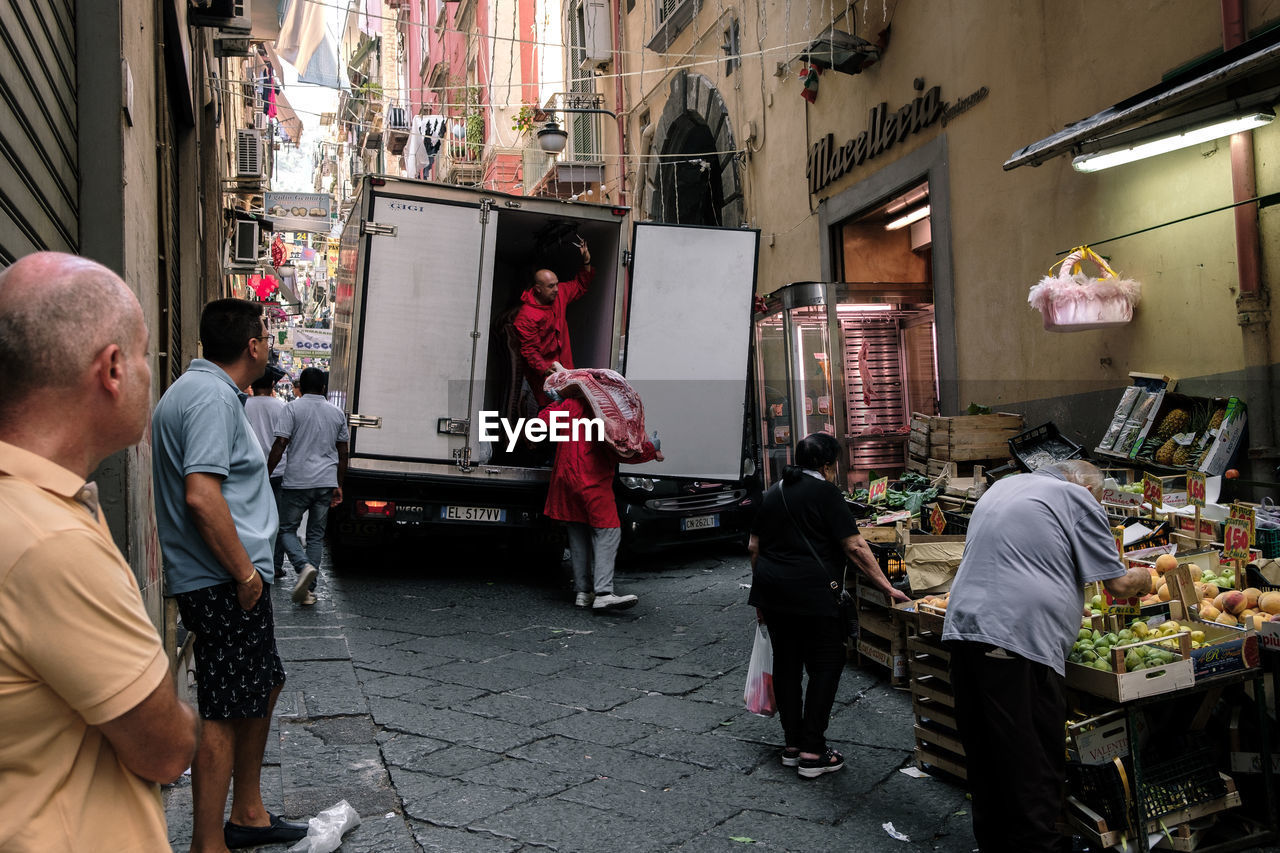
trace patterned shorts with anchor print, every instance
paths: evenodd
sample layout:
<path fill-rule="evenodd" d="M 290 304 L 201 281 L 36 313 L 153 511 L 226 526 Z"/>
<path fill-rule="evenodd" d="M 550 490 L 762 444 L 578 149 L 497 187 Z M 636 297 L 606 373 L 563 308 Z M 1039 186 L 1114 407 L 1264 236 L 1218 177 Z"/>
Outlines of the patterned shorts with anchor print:
<path fill-rule="evenodd" d="M 257 603 L 247 612 L 238 605 L 235 583 L 225 583 L 176 595 L 183 626 L 196 635 L 194 646 L 199 714 L 205 720 L 220 720 L 262 718 L 268 716 L 271 691 L 285 682 L 285 672 L 276 647 L 270 586 L 266 585 Z"/>

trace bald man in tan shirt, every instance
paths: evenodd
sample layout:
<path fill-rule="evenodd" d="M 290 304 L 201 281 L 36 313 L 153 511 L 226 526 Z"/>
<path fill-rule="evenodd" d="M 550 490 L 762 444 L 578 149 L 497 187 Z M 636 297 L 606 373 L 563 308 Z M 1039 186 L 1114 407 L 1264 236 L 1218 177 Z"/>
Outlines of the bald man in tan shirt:
<path fill-rule="evenodd" d="M 175 780 L 191 764 L 200 726 L 193 709 L 178 700 L 159 637 L 148 618 L 133 573 L 114 544 L 98 504 L 96 485 L 85 480 L 105 457 L 140 440 L 149 415 L 151 374 L 148 362 L 148 334 L 138 302 L 123 281 L 99 264 L 69 255 L 42 252 L 25 257 L 0 274 L 0 509 L 0 851 L 149 851 L 170 849 L 158 783 Z"/>

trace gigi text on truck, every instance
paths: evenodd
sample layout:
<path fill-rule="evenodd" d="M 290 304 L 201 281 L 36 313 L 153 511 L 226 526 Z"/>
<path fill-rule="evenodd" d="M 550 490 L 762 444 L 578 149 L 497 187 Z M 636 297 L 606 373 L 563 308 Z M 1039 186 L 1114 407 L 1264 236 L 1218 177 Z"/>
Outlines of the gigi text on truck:
<path fill-rule="evenodd" d="M 411 536 L 457 535 L 519 537 L 542 544 L 541 554 L 558 559 L 562 539 L 542 513 L 554 444 L 481 435 L 481 426 L 536 413 L 510 325 L 522 293 L 539 267 L 572 279 L 581 264 L 578 240 L 588 244 L 596 273 L 587 293 L 567 310 L 576 367 L 608 367 L 625 374 L 645 403 L 647 431 L 661 443 L 665 463 L 627 467 L 615 486 L 625 542 L 635 545 L 744 537 L 759 495 L 747 423 L 750 326 L 758 241 L 756 230 L 631 223 L 628 208 L 504 194 L 391 177 L 365 176 L 341 235 L 329 398 L 347 413 L 353 430 L 344 502 L 330 514 L 330 539 L 336 563 L 348 562 L 353 549 Z"/>

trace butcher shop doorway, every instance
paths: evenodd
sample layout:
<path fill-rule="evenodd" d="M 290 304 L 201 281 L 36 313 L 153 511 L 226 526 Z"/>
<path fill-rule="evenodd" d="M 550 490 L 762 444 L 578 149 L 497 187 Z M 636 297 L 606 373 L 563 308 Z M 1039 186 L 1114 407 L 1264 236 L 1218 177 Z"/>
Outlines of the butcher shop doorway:
<path fill-rule="evenodd" d="M 939 408 L 928 183 L 924 180 L 833 226 L 832 238 L 834 282 L 797 282 L 769 295 L 767 310 L 756 322 L 757 370 L 766 479 L 772 481 L 792 459 L 795 442 L 808 433 L 824 431 L 836 436 L 845 446 L 840 483 L 851 491 L 874 477 L 895 477 L 906 469 L 911 413 L 938 414 Z"/>

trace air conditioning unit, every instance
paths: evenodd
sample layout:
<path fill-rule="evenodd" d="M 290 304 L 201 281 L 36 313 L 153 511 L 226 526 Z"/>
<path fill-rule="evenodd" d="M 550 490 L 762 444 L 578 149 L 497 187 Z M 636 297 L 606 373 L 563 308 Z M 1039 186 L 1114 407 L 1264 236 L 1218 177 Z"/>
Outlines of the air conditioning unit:
<path fill-rule="evenodd" d="M 230 17 L 220 24 L 219 29 L 225 33 L 249 34 L 252 28 L 252 0 L 231 0 L 232 13 Z"/>
<path fill-rule="evenodd" d="M 236 264 L 255 264 L 258 258 L 260 226 L 258 222 L 253 220 L 236 219 L 234 225 L 234 231 L 232 237 L 232 261 Z"/>
<path fill-rule="evenodd" d="M 258 131 L 264 131 L 268 129 L 270 120 L 268 116 L 262 112 L 256 112 L 253 116 L 253 128 Z"/>
<path fill-rule="evenodd" d="M 582 5 L 583 21 L 583 58 L 580 64 L 581 70 L 587 70 L 608 66 L 612 59 L 612 49 L 611 22 L 608 3 L 603 0 L 584 0 Z"/>
<path fill-rule="evenodd" d="M 241 128 L 237 129 L 236 146 L 236 168 L 238 177 L 250 177 L 259 178 L 263 177 L 263 150 L 262 137 L 257 130 Z"/>

